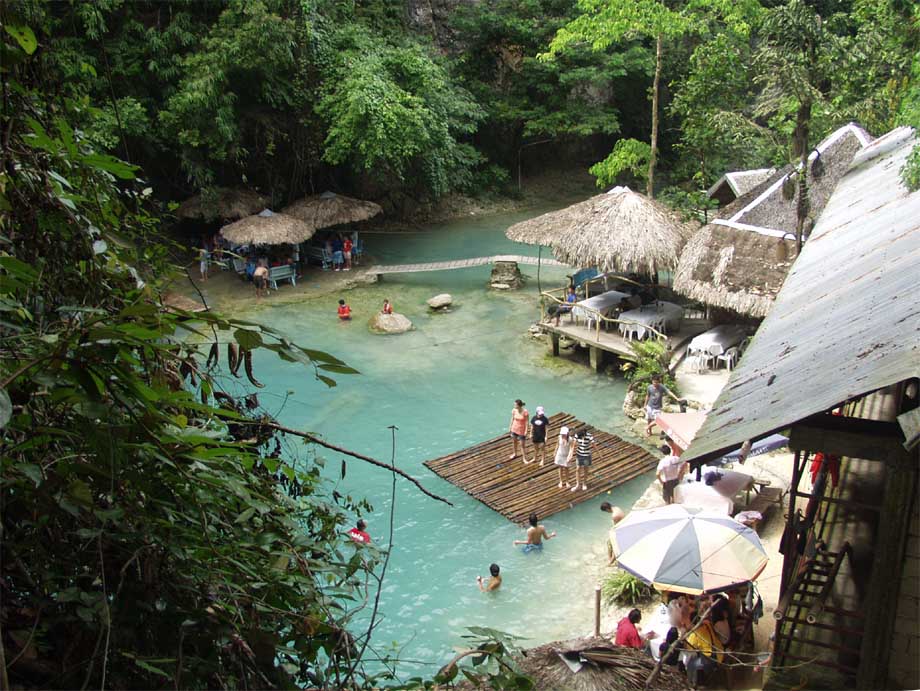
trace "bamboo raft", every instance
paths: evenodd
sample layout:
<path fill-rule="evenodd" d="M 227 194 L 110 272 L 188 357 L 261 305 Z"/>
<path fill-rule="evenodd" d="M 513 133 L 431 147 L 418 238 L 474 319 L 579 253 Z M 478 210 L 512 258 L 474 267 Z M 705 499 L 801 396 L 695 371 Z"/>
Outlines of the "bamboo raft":
<path fill-rule="evenodd" d="M 550 417 L 546 448 L 546 464 L 541 468 L 537 462 L 525 466 L 520 456 L 509 462 L 512 443 L 507 434 L 480 443 L 462 450 L 424 463 L 426 467 L 515 523 L 525 523 L 530 513 L 534 512 L 542 519 L 570 508 L 650 471 L 656 467 L 657 459 L 644 449 L 607 432 L 592 428 L 594 439 L 592 461 L 587 491 L 559 489 L 557 467 L 553 464 L 560 428 L 567 425 L 573 432 L 584 424 L 569 413 L 559 413 Z M 575 458 L 569 466 L 569 478 L 574 478 Z M 532 443 L 528 439 L 528 456 L 533 457 Z"/>

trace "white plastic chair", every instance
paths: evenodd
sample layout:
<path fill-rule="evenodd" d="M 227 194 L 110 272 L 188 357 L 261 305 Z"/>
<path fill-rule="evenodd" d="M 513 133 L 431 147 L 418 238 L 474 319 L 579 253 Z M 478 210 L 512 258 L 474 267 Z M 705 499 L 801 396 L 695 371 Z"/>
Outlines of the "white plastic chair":
<path fill-rule="evenodd" d="M 716 357 L 717 362 L 724 362 L 728 370 L 731 371 L 734 367 L 739 356 L 739 349 L 736 347 L 731 347 L 722 354 Z"/>

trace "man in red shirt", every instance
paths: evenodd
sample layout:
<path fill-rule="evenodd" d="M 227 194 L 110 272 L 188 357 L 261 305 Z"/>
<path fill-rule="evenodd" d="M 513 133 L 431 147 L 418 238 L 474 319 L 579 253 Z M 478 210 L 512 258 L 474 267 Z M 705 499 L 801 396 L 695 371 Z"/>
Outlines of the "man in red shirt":
<path fill-rule="evenodd" d="M 352 258 L 353 243 L 350 237 L 346 236 L 343 243 L 344 266 L 344 270 L 348 272 L 351 268 Z"/>
<path fill-rule="evenodd" d="M 371 537 L 366 531 L 366 523 L 363 519 L 359 519 L 356 524 L 356 527 L 349 530 L 347 534 L 355 543 L 368 544 L 371 542 Z"/>
<path fill-rule="evenodd" d="M 644 647 L 650 639 L 655 637 L 655 632 L 650 632 L 640 637 L 636 626 L 641 619 L 641 612 L 634 608 L 618 623 L 616 632 L 615 643 L 616 645 L 636 648 L 640 649 Z"/>

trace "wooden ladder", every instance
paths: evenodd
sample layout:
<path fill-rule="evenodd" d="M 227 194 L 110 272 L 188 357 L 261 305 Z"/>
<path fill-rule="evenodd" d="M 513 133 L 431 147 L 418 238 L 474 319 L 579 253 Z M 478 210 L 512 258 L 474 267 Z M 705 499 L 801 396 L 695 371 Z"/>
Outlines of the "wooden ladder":
<path fill-rule="evenodd" d="M 834 607 L 828 603 L 836 578 L 844 559 L 851 556 L 851 546 L 847 541 L 838 552 L 830 552 L 821 542 L 811 544 L 803 557 L 802 564 L 787 590 L 781 597 L 774 614 L 777 621 L 774 649 L 774 666 L 812 664 L 831 669 L 847 677 L 855 678 L 859 664 L 859 646 L 863 633 L 863 616 L 861 612 Z"/>

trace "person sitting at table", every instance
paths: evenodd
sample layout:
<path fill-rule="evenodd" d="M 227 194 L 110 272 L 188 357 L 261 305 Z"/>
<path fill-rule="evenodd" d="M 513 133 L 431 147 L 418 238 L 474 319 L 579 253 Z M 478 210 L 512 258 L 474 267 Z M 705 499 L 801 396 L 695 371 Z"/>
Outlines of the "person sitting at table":
<path fill-rule="evenodd" d="M 635 648 L 640 649 L 648 645 L 648 641 L 656 636 L 655 632 L 651 631 L 641 636 L 638 632 L 637 625 L 641 619 L 641 613 L 639 609 L 634 608 L 617 625 L 615 640 L 615 645 Z"/>
<path fill-rule="evenodd" d="M 570 313 L 574 305 L 578 300 L 575 287 L 570 285 L 568 289 L 564 304 L 551 304 L 548 310 L 548 316 L 554 319 L 554 325 L 559 327 L 560 316 L 566 313 Z"/>

